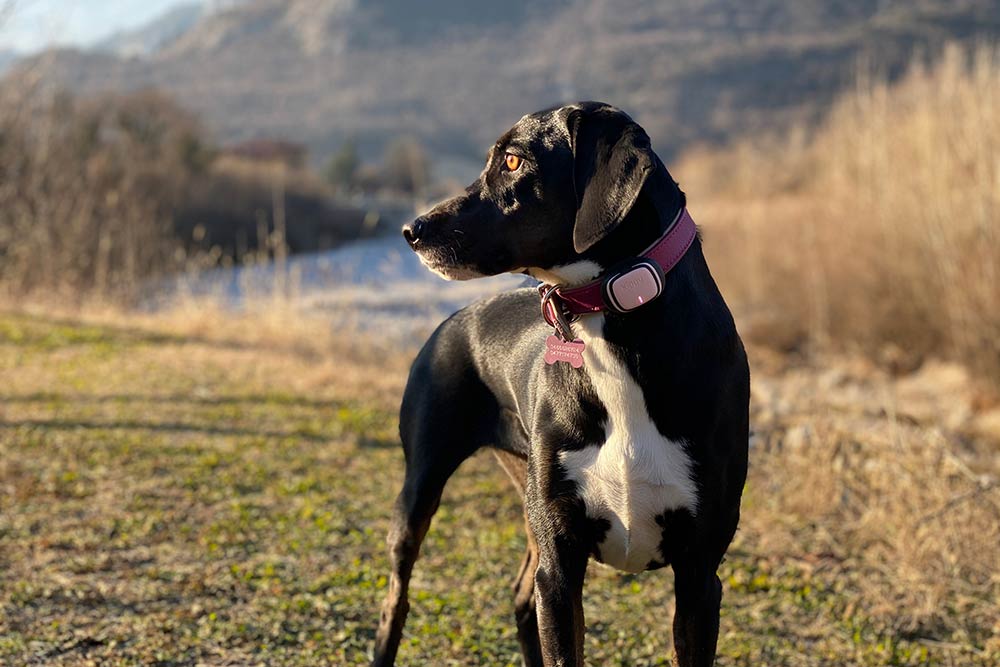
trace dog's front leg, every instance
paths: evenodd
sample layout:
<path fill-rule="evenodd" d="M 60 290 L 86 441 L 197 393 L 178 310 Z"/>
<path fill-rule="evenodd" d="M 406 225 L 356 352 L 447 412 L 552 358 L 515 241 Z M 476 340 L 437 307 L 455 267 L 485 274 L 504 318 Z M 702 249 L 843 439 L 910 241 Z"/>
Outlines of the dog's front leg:
<path fill-rule="evenodd" d="M 582 512 L 582 508 L 531 493 L 527 499 L 529 525 L 537 540 L 539 553 L 539 564 L 535 573 L 535 596 L 540 642 L 545 667 L 572 667 L 584 665 L 583 648 L 585 625 L 582 598 L 584 581 L 590 550 L 579 538 L 573 528 L 583 517 L 573 516 Z"/>
<path fill-rule="evenodd" d="M 722 592 L 720 580 L 713 569 L 698 564 L 674 563 L 676 603 L 673 630 L 676 656 L 679 667 L 710 667 L 714 664 L 719 626 L 720 607 Z"/>
<path fill-rule="evenodd" d="M 535 589 L 539 634 L 545 667 L 572 667 L 584 665 L 583 644 L 585 625 L 582 600 L 584 578 L 588 556 L 578 548 L 557 539 L 543 547 L 540 545 L 540 562 L 535 574 Z"/>

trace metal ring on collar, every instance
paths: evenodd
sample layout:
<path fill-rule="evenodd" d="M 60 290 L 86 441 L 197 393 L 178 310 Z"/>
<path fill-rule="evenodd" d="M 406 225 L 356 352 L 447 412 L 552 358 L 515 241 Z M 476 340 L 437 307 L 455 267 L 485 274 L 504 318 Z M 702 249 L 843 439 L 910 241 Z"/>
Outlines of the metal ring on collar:
<path fill-rule="evenodd" d="M 556 333 L 565 341 L 573 340 L 571 325 L 557 293 L 559 285 L 545 286 L 540 286 L 541 300 L 541 313 L 545 321 L 556 330 Z"/>

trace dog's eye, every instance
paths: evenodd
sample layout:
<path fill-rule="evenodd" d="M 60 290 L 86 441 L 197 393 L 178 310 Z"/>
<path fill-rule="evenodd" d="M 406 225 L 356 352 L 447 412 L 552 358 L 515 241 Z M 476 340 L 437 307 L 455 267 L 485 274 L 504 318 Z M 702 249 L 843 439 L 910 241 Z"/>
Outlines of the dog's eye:
<path fill-rule="evenodd" d="M 516 171 L 520 167 L 522 160 L 519 156 L 509 153 L 505 153 L 505 163 L 508 170 L 512 172 Z"/>

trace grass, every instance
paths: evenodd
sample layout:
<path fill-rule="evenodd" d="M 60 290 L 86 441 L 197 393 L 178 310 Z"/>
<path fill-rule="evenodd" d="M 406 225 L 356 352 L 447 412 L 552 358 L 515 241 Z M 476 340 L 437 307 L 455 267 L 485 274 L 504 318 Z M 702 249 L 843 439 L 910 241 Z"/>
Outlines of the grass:
<path fill-rule="evenodd" d="M 365 663 L 386 583 L 385 530 L 404 464 L 395 433 L 395 410 L 410 353 L 382 354 L 343 344 L 336 332 L 261 319 L 225 324 L 205 315 L 171 319 L 142 316 L 57 317 L 46 314 L 6 313 L 0 324 L 0 664 L 103 665 L 353 665 Z M 994 665 L 1000 658 L 1000 558 L 995 446 L 980 434 L 902 413 L 892 395 L 914 390 L 867 366 L 839 359 L 824 371 L 759 352 L 754 353 L 756 442 L 741 531 L 721 572 L 725 590 L 719 665 Z M 417 567 L 400 664 L 518 665 L 510 587 L 524 544 L 520 503 L 493 459 L 485 453 L 466 463 L 449 486 Z M 669 665 L 672 585 L 668 572 L 622 575 L 595 565 L 587 577 L 588 660 L 601 665 Z"/>

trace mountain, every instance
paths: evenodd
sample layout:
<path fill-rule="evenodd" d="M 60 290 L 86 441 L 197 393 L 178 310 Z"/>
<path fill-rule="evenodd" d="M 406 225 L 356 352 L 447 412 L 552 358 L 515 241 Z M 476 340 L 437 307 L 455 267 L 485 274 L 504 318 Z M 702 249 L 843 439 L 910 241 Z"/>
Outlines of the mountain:
<path fill-rule="evenodd" d="M 13 51 L 0 49 L 0 76 L 17 61 L 23 54 Z"/>
<path fill-rule="evenodd" d="M 929 57 L 947 41 L 995 40 L 1000 33 L 1000 0 L 672 0 L 513 0 L 485 3 L 450 0 L 249 0 L 209 13 L 148 57 L 126 59 L 78 51 L 51 53 L 24 64 L 58 85 L 84 92 L 160 87 L 201 115 L 221 141 L 275 136 L 305 143 L 318 162 L 351 136 L 366 155 L 376 154 L 395 137 L 406 134 L 423 140 L 441 165 L 456 159 L 479 161 L 490 142 L 525 112 L 575 99 L 601 99 L 623 107 L 647 127 L 659 152 L 667 156 L 694 142 L 723 142 L 741 134 L 773 130 L 820 119 L 839 90 L 853 83 L 859 62 L 871 63 L 889 76 L 897 76 L 916 53 Z"/>
<path fill-rule="evenodd" d="M 170 44 L 192 28 L 207 12 L 207 6 L 202 2 L 192 2 L 174 7 L 149 23 L 137 29 L 118 32 L 103 40 L 92 49 L 125 57 L 149 56 Z"/>

